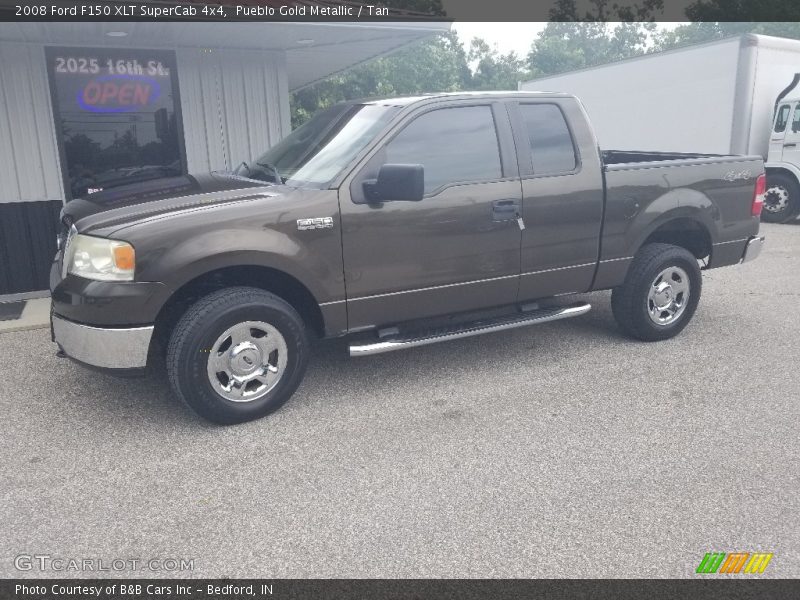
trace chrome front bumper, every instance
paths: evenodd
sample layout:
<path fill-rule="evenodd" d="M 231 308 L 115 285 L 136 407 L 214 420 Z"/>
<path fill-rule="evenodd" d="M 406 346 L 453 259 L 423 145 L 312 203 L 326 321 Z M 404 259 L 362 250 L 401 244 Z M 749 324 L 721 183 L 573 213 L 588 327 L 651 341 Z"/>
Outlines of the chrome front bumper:
<path fill-rule="evenodd" d="M 85 364 L 101 368 L 116 369 L 132 369 L 146 367 L 150 341 L 154 330 L 153 326 L 129 328 L 100 328 L 75 323 L 53 314 L 51 318 L 53 338 L 67 356 Z"/>
<path fill-rule="evenodd" d="M 741 262 L 744 263 L 754 260 L 758 257 L 763 247 L 765 240 L 765 236 L 756 236 L 750 238 L 745 247 Z"/>

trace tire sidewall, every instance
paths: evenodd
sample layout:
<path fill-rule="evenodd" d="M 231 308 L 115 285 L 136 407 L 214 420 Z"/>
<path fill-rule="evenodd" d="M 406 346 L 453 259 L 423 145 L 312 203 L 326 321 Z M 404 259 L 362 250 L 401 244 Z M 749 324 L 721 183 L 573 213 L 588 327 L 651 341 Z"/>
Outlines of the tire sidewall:
<path fill-rule="evenodd" d="M 782 223 L 787 221 L 796 216 L 800 207 L 799 188 L 796 182 L 791 178 L 781 174 L 767 177 L 767 192 L 772 187 L 779 186 L 785 188 L 788 194 L 788 199 L 787 208 L 779 212 L 771 212 L 765 208 L 762 211 L 762 221 L 770 223 Z"/>
<path fill-rule="evenodd" d="M 643 326 L 649 330 L 651 336 L 655 339 L 666 339 L 672 337 L 684 329 L 691 320 L 699 303 L 702 287 L 702 276 L 696 261 L 692 256 L 676 248 L 658 260 L 653 261 L 648 267 L 647 274 L 638 285 L 633 298 L 634 302 L 634 309 L 637 313 L 637 318 Z M 664 325 L 656 324 L 650 317 L 648 309 L 648 297 L 651 285 L 660 272 L 671 266 L 679 267 L 685 271 L 689 278 L 689 295 L 688 304 L 679 318 L 671 323 Z"/>
<path fill-rule="evenodd" d="M 218 310 L 202 325 L 193 329 L 182 345 L 179 356 L 182 385 L 186 387 L 186 402 L 204 417 L 223 423 L 235 423 L 255 419 L 274 411 L 285 403 L 299 385 L 307 358 L 307 340 L 303 326 L 285 312 L 274 307 L 257 302 L 248 302 Z M 274 326 L 283 336 L 287 346 L 287 364 L 277 384 L 263 397 L 247 402 L 234 402 L 225 398 L 216 392 L 208 378 L 207 367 L 212 347 L 220 335 L 229 328 L 244 321 L 263 321 Z"/>

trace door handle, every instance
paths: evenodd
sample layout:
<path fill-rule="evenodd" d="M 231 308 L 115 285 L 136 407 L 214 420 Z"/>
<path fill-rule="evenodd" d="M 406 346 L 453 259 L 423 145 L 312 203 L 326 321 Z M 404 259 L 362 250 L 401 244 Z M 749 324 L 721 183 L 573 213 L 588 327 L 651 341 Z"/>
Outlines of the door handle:
<path fill-rule="evenodd" d="M 786 143 L 782 146 L 785 148 L 790 147 L 795 147 L 798 145 L 795 143 Z"/>
<path fill-rule="evenodd" d="M 506 221 L 516 219 L 520 213 L 520 200 L 516 199 L 505 199 L 501 200 L 496 200 L 492 202 L 492 221 Z"/>

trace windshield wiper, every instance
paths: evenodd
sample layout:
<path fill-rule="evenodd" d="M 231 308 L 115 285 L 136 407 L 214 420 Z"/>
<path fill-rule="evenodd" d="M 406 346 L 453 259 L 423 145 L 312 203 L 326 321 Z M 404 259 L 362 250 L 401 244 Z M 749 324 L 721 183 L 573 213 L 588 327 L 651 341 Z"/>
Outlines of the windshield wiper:
<path fill-rule="evenodd" d="M 272 173 L 275 181 L 275 183 L 285 183 L 286 178 L 282 177 L 279 172 L 277 168 L 273 165 L 269 163 L 263 162 L 256 162 L 255 164 L 261 167 L 266 169 Z"/>

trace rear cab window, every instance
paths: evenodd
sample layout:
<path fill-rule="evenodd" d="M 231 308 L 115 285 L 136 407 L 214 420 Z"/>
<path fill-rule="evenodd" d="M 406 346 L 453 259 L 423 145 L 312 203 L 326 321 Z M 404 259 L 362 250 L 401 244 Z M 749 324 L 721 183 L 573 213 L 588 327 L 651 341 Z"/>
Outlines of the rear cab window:
<path fill-rule="evenodd" d="M 572 136 L 563 113 L 557 104 L 550 103 L 520 103 L 518 107 L 530 149 L 531 168 L 534 176 L 566 174 L 574 172 L 578 166 L 578 156 Z"/>

